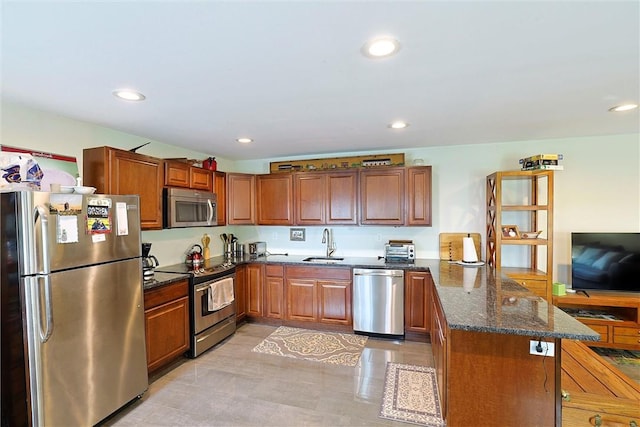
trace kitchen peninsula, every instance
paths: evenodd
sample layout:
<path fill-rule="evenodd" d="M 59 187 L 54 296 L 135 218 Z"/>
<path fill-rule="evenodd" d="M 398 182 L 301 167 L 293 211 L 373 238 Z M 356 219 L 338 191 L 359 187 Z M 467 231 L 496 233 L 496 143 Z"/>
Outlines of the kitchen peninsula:
<path fill-rule="evenodd" d="M 314 310 L 322 311 L 322 284 L 330 284 L 333 292 L 345 298 L 350 312 L 350 277 L 345 271 L 350 273 L 352 268 L 386 268 L 403 269 L 407 273 L 422 273 L 431 279 L 425 282 L 430 323 L 427 328 L 430 333 L 443 415 L 448 425 L 525 425 L 540 426 L 561 425 L 560 350 L 562 339 L 597 340 L 598 334 L 506 276 L 495 276 L 495 271 L 488 267 L 465 267 L 445 261 L 420 259 L 412 263 L 386 263 L 384 259 L 347 257 L 339 261 L 303 262 L 304 256 L 297 255 L 289 256 L 276 255 L 264 257 L 235 259 L 238 270 L 236 276 L 238 313 L 249 312 L 253 303 L 258 314 L 249 317 L 253 322 L 286 323 L 287 319 L 300 320 L 301 316 L 290 317 L 288 312 L 291 308 L 290 282 L 306 284 L 318 293 L 309 294 L 315 302 Z M 287 277 L 287 271 L 298 271 L 301 267 L 312 273 L 317 272 L 330 279 Z M 307 319 L 310 327 L 331 327 L 331 323 L 322 323 L 323 316 Z M 224 261 L 222 257 L 206 260 L 205 265 Z M 543 349 L 537 354 L 531 354 L 539 342 Z"/>

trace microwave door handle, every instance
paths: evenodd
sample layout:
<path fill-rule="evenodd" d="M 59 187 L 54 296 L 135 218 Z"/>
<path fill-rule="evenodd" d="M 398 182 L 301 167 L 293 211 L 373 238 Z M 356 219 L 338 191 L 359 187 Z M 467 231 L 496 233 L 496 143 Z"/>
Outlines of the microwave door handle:
<path fill-rule="evenodd" d="M 207 223 L 210 224 L 212 223 L 214 215 L 214 210 L 213 205 L 211 199 L 207 199 L 207 203 L 209 212 Z"/>

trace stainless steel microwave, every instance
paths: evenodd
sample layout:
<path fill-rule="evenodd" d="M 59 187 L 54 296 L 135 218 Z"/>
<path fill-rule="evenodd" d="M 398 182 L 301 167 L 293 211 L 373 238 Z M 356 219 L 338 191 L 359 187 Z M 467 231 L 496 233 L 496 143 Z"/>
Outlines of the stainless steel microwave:
<path fill-rule="evenodd" d="M 195 227 L 217 225 L 216 194 L 212 193 L 195 190 L 176 188 L 163 188 L 163 228 L 170 228 Z"/>

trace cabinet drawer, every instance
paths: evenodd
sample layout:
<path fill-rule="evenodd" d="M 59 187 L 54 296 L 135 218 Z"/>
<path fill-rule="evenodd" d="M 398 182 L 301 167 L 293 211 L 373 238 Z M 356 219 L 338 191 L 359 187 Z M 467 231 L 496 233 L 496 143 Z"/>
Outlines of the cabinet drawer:
<path fill-rule="evenodd" d="M 334 279 L 351 280 L 351 268 L 311 267 L 299 267 L 287 266 L 286 271 L 287 278 L 291 277 L 304 278 L 311 278 L 320 280 L 325 279 Z"/>
<path fill-rule="evenodd" d="M 616 335 L 614 331 L 613 342 L 616 344 L 623 344 L 636 345 L 636 346 L 640 345 L 640 336 L 638 336 Z"/>
<path fill-rule="evenodd" d="M 592 426 L 611 427 L 630 426 L 632 421 L 639 423 L 639 419 L 623 415 L 605 413 L 593 410 L 575 408 L 567 407 L 563 407 L 562 412 L 562 424 L 569 426 Z"/>
<path fill-rule="evenodd" d="M 188 295 L 188 281 L 184 280 L 148 290 L 144 291 L 144 306 L 145 310 L 149 309 L 168 302 Z"/>
<path fill-rule="evenodd" d="M 592 329 L 596 332 L 600 334 L 600 337 L 599 342 L 608 342 L 609 338 L 609 330 L 608 326 L 599 324 L 592 324 L 585 322 L 584 322 L 586 326 L 587 326 Z"/>
<path fill-rule="evenodd" d="M 284 274 L 284 269 L 283 265 L 267 265 L 266 264 L 265 269 L 266 276 L 273 276 L 282 277 Z"/>
<path fill-rule="evenodd" d="M 628 327 L 614 326 L 614 336 L 628 336 L 633 337 L 640 338 L 640 328 L 638 327 Z"/>

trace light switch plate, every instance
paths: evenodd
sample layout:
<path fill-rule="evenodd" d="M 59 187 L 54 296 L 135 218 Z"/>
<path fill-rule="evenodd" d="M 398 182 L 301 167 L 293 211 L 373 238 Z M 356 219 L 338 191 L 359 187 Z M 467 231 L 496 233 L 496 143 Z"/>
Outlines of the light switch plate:
<path fill-rule="evenodd" d="M 529 347 L 530 354 L 535 355 L 541 356 L 554 357 L 555 345 L 553 342 L 549 342 L 536 340 L 530 340 L 530 349 Z M 540 343 L 542 351 L 537 351 L 538 343 Z"/>

